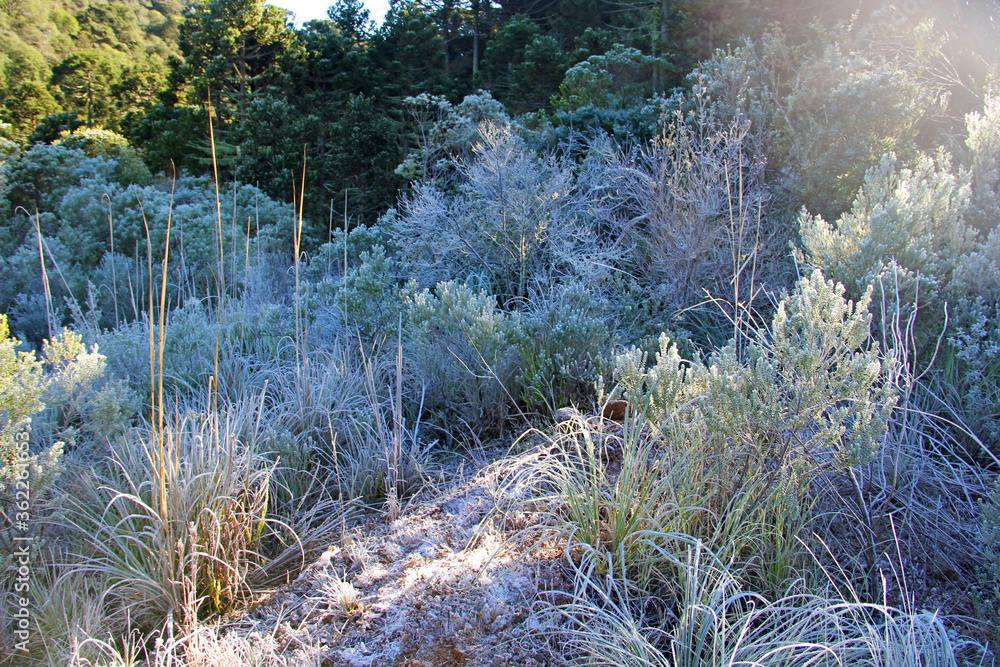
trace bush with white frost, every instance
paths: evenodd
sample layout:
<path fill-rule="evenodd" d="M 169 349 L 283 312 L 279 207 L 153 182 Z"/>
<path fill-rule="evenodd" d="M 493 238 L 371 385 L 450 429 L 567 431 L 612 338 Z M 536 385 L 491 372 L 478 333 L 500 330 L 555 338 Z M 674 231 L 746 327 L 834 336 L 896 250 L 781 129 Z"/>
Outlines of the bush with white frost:
<path fill-rule="evenodd" d="M 577 187 L 570 166 L 552 157 L 541 158 L 529 151 L 508 123 L 480 125 L 481 141 L 475 145 L 472 157 L 455 162 L 460 181 L 453 196 L 430 184 L 417 185 L 414 195 L 404 202 L 394 227 L 403 260 L 418 268 L 423 283 L 485 275 L 493 292 L 505 299 L 526 297 L 533 291 L 547 291 L 550 287 L 570 279 L 594 285 L 606 271 L 611 256 L 607 246 L 594 231 L 594 220 L 603 216 L 600 202 Z"/>

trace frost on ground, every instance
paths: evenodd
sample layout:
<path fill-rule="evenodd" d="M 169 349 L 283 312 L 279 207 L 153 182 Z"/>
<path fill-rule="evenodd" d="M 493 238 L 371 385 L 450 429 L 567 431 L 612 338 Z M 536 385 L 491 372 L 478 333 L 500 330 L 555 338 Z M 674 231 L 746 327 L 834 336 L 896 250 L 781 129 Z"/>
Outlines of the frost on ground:
<path fill-rule="evenodd" d="M 466 665 L 561 665 L 565 662 L 552 647 L 544 601 L 556 601 L 571 586 L 560 547 L 544 540 L 552 531 L 544 522 L 546 514 L 526 504 L 525 480 L 541 452 L 495 462 L 473 475 L 453 474 L 458 479 L 443 488 L 429 489 L 409 503 L 399 518 L 391 522 L 375 519 L 348 531 L 340 542 L 330 548 L 293 583 L 273 595 L 227 633 L 230 645 L 235 641 L 256 655 L 268 654 L 270 658 L 257 664 L 300 664 L 357 667 L 408 667 Z"/>

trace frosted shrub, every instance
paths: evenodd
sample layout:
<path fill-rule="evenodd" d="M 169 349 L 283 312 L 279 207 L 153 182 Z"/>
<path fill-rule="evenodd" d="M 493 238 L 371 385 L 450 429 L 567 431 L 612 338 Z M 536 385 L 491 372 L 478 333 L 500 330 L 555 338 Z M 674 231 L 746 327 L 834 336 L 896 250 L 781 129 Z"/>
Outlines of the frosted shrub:
<path fill-rule="evenodd" d="M 996 411 L 1000 401 L 1000 304 L 980 296 L 961 299 L 955 308 L 953 325 L 946 340 L 948 345 L 946 356 L 951 365 L 945 365 L 944 388 L 951 389 L 945 398 L 949 404 L 992 452 L 1000 452 L 1000 414 Z"/>
<path fill-rule="evenodd" d="M 163 379 L 165 387 L 178 388 L 195 388 L 203 386 L 212 373 L 216 336 L 219 329 L 201 302 L 192 299 L 167 315 L 165 331 Z M 113 376 L 127 381 L 141 396 L 148 397 L 150 393 L 150 360 L 149 315 L 141 319 L 100 335 L 98 341 L 108 357 Z M 154 331 L 158 331 L 158 325 L 154 324 Z"/>
<path fill-rule="evenodd" d="M 155 264 L 162 256 L 168 218 L 171 223 L 170 286 L 185 297 L 217 290 L 216 286 L 238 287 L 245 279 L 251 265 L 260 263 L 262 256 L 281 248 L 282 240 L 292 236 L 279 228 L 290 228 L 294 217 L 292 206 L 274 201 L 252 186 L 236 184 L 221 189 L 222 217 L 220 225 L 214 184 L 206 178 L 151 179 L 139 173 L 142 163 L 125 165 L 126 158 L 135 162 L 134 152 L 119 143 L 121 138 L 89 131 L 82 135 L 69 135 L 63 145 L 38 145 L 3 163 L 0 208 L 0 268 L 13 277 L 0 286 L 0 309 L 11 314 L 11 327 L 26 332 L 29 321 L 37 320 L 37 308 L 11 312 L 12 305 L 42 293 L 37 232 L 42 234 L 54 303 L 59 309 L 66 295 L 81 303 L 87 296 L 87 281 L 93 282 L 108 317 L 135 318 L 142 284 L 148 280 L 144 262 L 151 251 Z M 113 251 L 116 257 L 127 257 L 143 268 L 139 273 L 134 264 L 118 276 L 118 261 L 110 277 L 96 271 L 106 253 Z M 32 341 L 39 344 L 42 336 L 31 330 Z M 115 321 L 107 320 L 101 325 L 115 325 Z M 55 324 L 63 324 L 60 312 Z"/>
<path fill-rule="evenodd" d="M 869 462 L 887 430 L 887 421 L 895 404 L 894 388 L 888 380 L 895 362 L 881 357 L 877 349 L 868 347 L 870 290 L 856 303 L 844 299 L 844 287 L 825 280 L 820 271 L 799 281 L 795 293 L 781 302 L 773 318 L 770 336 L 749 340 L 740 352 L 733 343 L 710 357 L 706 363 L 684 361 L 665 337 L 653 368 L 646 370 L 642 353 L 633 349 L 615 358 L 615 375 L 630 403 L 667 428 L 693 433 L 727 463 L 720 471 L 724 485 L 736 489 L 741 481 L 739 471 L 772 475 L 775 484 L 796 495 L 805 491 L 810 480 L 823 471 L 842 470 Z"/>
<path fill-rule="evenodd" d="M 64 304 L 67 297 L 78 294 L 83 295 L 86 290 L 86 278 L 77 261 L 76 249 L 57 238 L 43 236 L 42 241 L 45 253 L 45 269 L 48 279 L 50 299 L 46 299 L 43 277 L 38 251 L 39 242 L 36 237 L 26 238 L 23 244 L 9 257 L 0 257 L 0 270 L 6 278 L 0 284 L 0 311 L 6 306 L 11 328 L 35 346 L 39 346 L 41 341 L 54 333 L 53 328 L 62 325 L 65 312 Z"/>
<path fill-rule="evenodd" d="M 361 262 L 361 254 L 365 252 L 371 253 L 376 245 L 387 246 L 391 240 L 386 227 L 381 224 L 370 226 L 360 225 L 346 233 L 340 228 L 333 230 L 330 241 L 321 245 L 309 259 L 308 265 L 302 268 L 302 277 L 313 282 L 319 282 L 328 277 L 342 276 L 345 270 L 345 251 L 348 270 Z"/>
<path fill-rule="evenodd" d="M 151 179 L 150 171 L 143 162 L 139 152 L 129 144 L 126 138 L 114 132 L 104 129 L 81 127 L 73 131 L 63 130 L 57 140 L 53 144 L 81 150 L 89 157 L 103 157 L 117 162 L 115 174 L 117 180 L 124 184 L 137 183 L 144 184 Z"/>
<path fill-rule="evenodd" d="M 43 356 L 49 379 L 43 398 L 47 409 L 41 416 L 40 431 L 44 434 L 49 431 L 48 440 L 57 438 L 73 445 L 85 440 L 105 445 L 108 438 L 123 431 L 138 410 L 138 397 L 124 384 L 106 380 L 106 356 L 100 353 L 96 344 L 87 349 L 80 334 L 67 330 L 52 340 L 43 342 Z"/>
<path fill-rule="evenodd" d="M 17 352 L 20 341 L 10 337 L 6 316 L 0 313 L 0 497 L 6 513 L 9 504 L 13 502 L 13 486 L 18 480 L 25 481 L 21 476 L 22 469 L 27 472 L 32 498 L 38 498 L 57 472 L 64 444 L 59 442 L 50 445 L 40 452 L 30 453 L 28 449 L 32 417 L 45 408 L 42 399 L 47 384 L 42 365 L 32 352 Z"/>
<path fill-rule="evenodd" d="M 470 431 L 476 435 L 499 429 L 505 422 L 512 405 L 510 392 L 517 366 L 513 319 L 498 309 L 495 297 L 485 292 L 476 292 L 461 283 L 448 282 L 438 284 L 433 293 L 426 289 L 408 299 L 407 358 L 417 387 L 422 387 L 425 407 L 437 412 L 451 430 Z"/>
<path fill-rule="evenodd" d="M 974 190 L 973 204 L 969 213 L 969 219 L 980 231 L 987 232 L 1000 222 L 1000 94 L 995 92 L 986 97 L 983 111 L 970 113 L 966 116 L 967 145 L 970 155 L 970 165 Z"/>
<path fill-rule="evenodd" d="M 422 270 L 424 281 L 448 280 L 478 274 L 487 276 L 492 287 L 502 298 L 525 297 L 533 290 L 545 291 L 558 282 L 572 277 L 590 283 L 602 275 L 610 254 L 591 228 L 590 219 L 597 213 L 597 204 L 576 189 L 571 169 L 552 158 L 541 159 L 530 153 L 508 124 L 486 124 L 478 129 L 483 140 L 475 146 L 474 157 L 455 163 L 461 180 L 454 197 L 429 184 L 418 186 L 413 197 L 406 201 L 396 223 L 396 239 L 405 260 Z"/>
<path fill-rule="evenodd" d="M 981 529 L 982 563 L 975 589 L 975 603 L 981 615 L 993 622 L 993 640 L 1000 638 L 1000 482 L 996 482 L 990 497 L 981 502 Z"/>
<path fill-rule="evenodd" d="M 932 305 L 949 282 L 959 257 L 973 250 L 976 232 L 966 224 L 963 215 L 968 208 L 971 195 L 970 174 L 962 170 L 954 171 L 947 156 L 921 157 L 913 169 L 899 167 L 893 154 L 886 154 L 878 165 L 869 170 L 850 210 L 833 223 L 803 211 L 799 219 L 802 250 L 796 252 L 799 260 L 817 268 L 847 287 L 852 298 L 858 298 L 869 285 L 896 300 L 906 309 L 922 304 Z M 888 304 L 891 313 L 894 304 Z"/>
<path fill-rule="evenodd" d="M 17 352 L 20 341 L 10 337 L 5 316 L 0 315 L 0 458 L 0 503 L 10 503 L 9 486 L 21 478 L 22 470 L 27 474 L 35 512 L 39 511 L 46 491 L 59 473 L 66 439 L 72 446 L 78 434 L 91 440 L 99 439 L 120 431 L 134 414 L 136 403 L 130 392 L 122 387 L 105 384 L 105 357 L 94 347 L 88 350 L 77 333 L 66 331 L 43 344 L 43 359 L 38 360 L 33 352 Z"/>
<path fill-rule="evenodd" d="M 114 182 L 117 162 L 99 157 L 90 158 L 80 149 L 40 144 L 36 144 L 16 158 L 7 160 L 3 166 L 7 187 L 5 200 L 0 202 L 0 255 L 7 256 L 24 241 L 25 234 L 34 232 L 34 220 L 29 218 L 37 211 L 42 214 L 53 211 L 71 188 L 76 187 L 88 180 L 104 182 Z M 50 226 L 43 226 L 42 233 L 46 235 L 55 235 L 58 231 L 57 219 L 53 218 Z"/>
<path fill-rule="evenodd" d="M 315 286 L 320 302 L 338 314 L 347 330 L 351 340 L 361 340 L 366 347 L 372 342 L 395 336 L 397 321 L 403 309 L 404 298 L 416 288 L 399 287 L 400 268 L 393 258 L 387 257 L 384 246 L 376 245 L 369 251 L 361 251 L 358 263 L 348 268 L 347 275 L 342 279 L 328 279 Z"/>
<path fill-rule="evenodd" d="M 678 113 L 653 144 L 628 153 L 617 150 L 611 152 L 610 178 L 621 198 L 618 231 L 621 242 L 629 247 L 635 275 L 674 311 L 703 302 L 707 294 L 722 300 L 749 302 L 755 285 L 780 283 L 785 249 L 780 227 L 768 220 L 768 198 L 760 181 L 764 164 L 746 152 L 747 125 L 739 122 L 721 123 L 706 108 L 689 119 Z"/>
<path fill-rule="evenodd" d="M 998 437 L 995 413 L 998 381 L 996 301 L 1000 298 L 1000 235 L 994 230 L 983 240 L 977 228 L 995 224 L 996 165 L 989 153 L 999 140 L 995 135 L 997 104 L 990 98 L 982 115 L 972 113 L 968 118 L 970 169 L 955 168 L 946 154 L 920 158 L 912 168 L 903 168 L 890 153 L 868 172 L 851 209 L 832 224 L 803 212 L 800 218 L 801 250 L 795 251 L 799 260 L 816 267 L 847 286 L 848 295 L 855 298 L 872 285 L 879 304 L 875 321 L 881 326 L 917 313 L 913 334 L 920 360 L 938 359 L 931 382 L 937 407 L 941 400 L 993 450 Z"/>
<path fill-rule="evenodd" d="M 603 316 L 607 308 L 582 287 L 570 287 L 553 294 L 535 305 L 520 318 L 518 345 L 521 359 L 516 381 L 519 399 L 530 407 L 543 406 L 553 413 L 561 407 L 580 402 L 590 396 L 596 384 L 602 379 L 605 369 L 605 355 L 610 342 L 609 330 Z"/>

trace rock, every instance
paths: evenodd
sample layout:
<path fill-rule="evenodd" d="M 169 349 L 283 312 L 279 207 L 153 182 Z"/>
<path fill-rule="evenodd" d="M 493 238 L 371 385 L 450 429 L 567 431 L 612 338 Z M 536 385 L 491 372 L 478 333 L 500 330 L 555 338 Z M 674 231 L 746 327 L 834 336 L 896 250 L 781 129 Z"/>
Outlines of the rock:
<path fill-rule="evenodd" d="M 622 421 L 627 415 L 629 406 L 627 401 L 623 400 L 617 400 L 606 403 L 602 410 L 602 418 L 615 421 Z"/>
<path fill-rule="evenodd" d="M 572 407 L 565 407 L 558 409 L 555 419 L 556 423 L 564 423 L 570 421 L 574 418 L 581 416 L 578 410 Z"/>

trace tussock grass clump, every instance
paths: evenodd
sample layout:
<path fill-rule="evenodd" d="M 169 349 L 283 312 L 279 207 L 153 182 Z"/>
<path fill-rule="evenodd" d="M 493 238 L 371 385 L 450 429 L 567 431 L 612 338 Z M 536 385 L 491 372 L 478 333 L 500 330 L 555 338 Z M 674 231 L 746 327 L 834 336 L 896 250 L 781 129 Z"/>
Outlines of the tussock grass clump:
<path fill-rule="evenodd" d="M 702 665 L 844 665 L 848 664 L 935 665 L 977 664 L 987 656 L 982 646 L 953 637 L 938 614 L 909 607 L 901 608 L 882 603 L 865 603 L 849 591 L 846 599 L 830 588 L 816 593 L 788 593 L 772 601 L 745 589 L 737 573 L 716 558 L 700 541 L 687 542 L 683 555 L 667 557 L 676 585 L 665 618 L 650 618 L 641 611 L 649 606 L 648 598 L 612 599 L 594 579 L 586 589 L 590 596 L 579 595 L 561 610 L 567 620 L 568 645 L 578 653 L 580 665 L 641 665 L 651 667 L 680 667 Z"/>
<path fill-rule="evenodd" d="M 251 599 L 250 578 L 266 559 L 265 539 L 280 530 L 268 515 L 269 482 L 274 465 L 237 435 L 240 421 L 251 419 L 253 407 L 245 406 L 215 416 L 179 415 L 163 430 L 165 457 L 159 460 L 154 438 L 135 438 L 111 454 L 108 468 L 81 486 L 80 495 L 72 500 L 66 523 L 82 542 L 75 569 L 89 572 L 101 578 L 107 586 L 102 602 L 108 610 L 110 626 L 121 630 L 129 626 L 144 630 L 159 629 L 172 620 L 187 628 L 197 620 L 197 611 L 220 612 Z"/>

